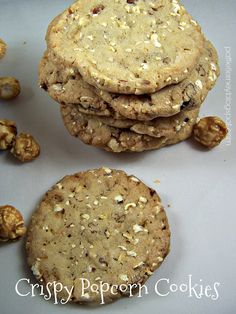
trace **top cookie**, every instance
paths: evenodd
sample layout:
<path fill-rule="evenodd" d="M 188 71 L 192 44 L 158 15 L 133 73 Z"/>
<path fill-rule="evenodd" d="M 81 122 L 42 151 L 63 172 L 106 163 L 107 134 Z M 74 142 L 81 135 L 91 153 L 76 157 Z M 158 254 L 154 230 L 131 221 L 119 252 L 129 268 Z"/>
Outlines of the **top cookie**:
<path fill-rule="evenodd" d="M 202 51 L 204 39 L 199 26 L 179 3 L 177 0 L 158 0 L 152 2 L 143 0 L 95 0 L 89 1 L 81 0 L 76 2 L 67 10 L 55 19 L 49 27 L 47 37 L 48 48 L 52 50 L 62 62 L 78 69 L 84 80 L 98 88 L 112 92 L 128 94 L 139 94 L 152 93 L 168 85 L 179 82 L 187 77 L 196 64 Z"/>

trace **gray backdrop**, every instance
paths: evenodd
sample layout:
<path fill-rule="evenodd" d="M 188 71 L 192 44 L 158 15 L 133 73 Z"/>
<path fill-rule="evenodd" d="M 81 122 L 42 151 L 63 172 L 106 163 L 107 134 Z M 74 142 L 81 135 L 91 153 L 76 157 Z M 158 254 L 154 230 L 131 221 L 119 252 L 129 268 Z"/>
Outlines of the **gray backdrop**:
<path fill-rule="evenodd" d="M 25 277 L 33 279 L 26 265 L 23 242 L 0 245 L 0 314 L 21 313 L 83 313 L 95 311 L 99 313 L 185 313 L 230 314 L 235 313 L 236 281 L 235 264 L 236 260 L 235 211 L 235 186 L 236 176 L 235 155 L 236 147 L 234 130 L 231 125 L 231 146 L 225 142 L 215 150 L 208 152 L 202 150 L 190 140 L 184 143 L 157 151 L 140 154 L 132 154 L 114 155 L 95 148 L 86 146 L 68 135 L 62 124 L 58 105 L 37 87 L 37 65 L 45 48 L 44 37 L 47 26 L 53 17 L 69 5 L 71 1 L 65 0 L 42 0 L 38 1 L 16 0 L 0 0 L 0 36 L 6 40 L 9 46 L 8 54 L 0 63 L 0 75 L 12 75 L 17 77 L 22 85 L 22 95 L 17 99 L 9 103 L 0 102 L 0 117 L 16 120 L 20 131 L 30 131 L 40 142 L 42 150 L 41 157 L 33 163 L 21 165 L 6 153 L 0 153 L 0 204 L 10 203 L 21 210 L 27 222 L 40 199 L 49 187 L 66 174 L 103 165 L 125 170 L 130 174 L 134 174 L 159 191 L 167 211 L 172 233 L 172 245 L 171 252 L 163 265 L 148 282 L 149 294 L 142 298 L 124 299 L 113 304 L 94 310 L 74 305 L 58 306 L 49 301 L 45 301 L 40 297 L 21 297 L 16 294 L 14 287 L 18 279 Z M 215 88 L 209 95 L 201 111 L 201 115 L 217 115 L 235 123 L 235 108 L 231 108 L 229 98 L 225 109 L 226 101 L 225 84 L 234 94 L 235 80 L 235 22 L 236 0 L 185 0 L 184 3 L 192 15 L 201 25 L 206 35 L 215 45 L 219 53 L 222 74 Z M 166 297 L 156 296 L 154 289 L 155 282 L 161 278 L 169 278 L 170 283 L 180 284 L 187 282 L 190 274 L 194 283 L 213 286 L 217 282 L 221 283 L 218 288 L 219 300 L 213 300 L 205 296 L 200 299 L 180 292 L 171 293 Z M 29 286 L 23 284 L 21 288 L 28 292 Z M 165 293 L 168 286 L 164 283 L 161 288 Z M 158 179 L 162 182 L 159 185 L 153 182 Z"/>

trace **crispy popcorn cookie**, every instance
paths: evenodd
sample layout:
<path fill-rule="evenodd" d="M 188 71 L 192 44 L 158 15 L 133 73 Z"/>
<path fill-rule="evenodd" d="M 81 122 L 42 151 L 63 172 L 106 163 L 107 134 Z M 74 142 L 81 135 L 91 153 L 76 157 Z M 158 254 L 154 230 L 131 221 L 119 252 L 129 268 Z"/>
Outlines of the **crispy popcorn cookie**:
<path fill-rule="evenodd" d="M 78 70 L 85 81 L 102 90 L 127 94 L 141 94 L 152 93 L 168 85 L 177 83 L 186 78 L 193 69 L 199 59 L 204 43 L 204 39 L 199 26 L 191 17 L 177 0 L 146 1 L 142 0 L 133 1 L 121 0 L 96 0 L 88 1 L 82 0 L 76 2 L 53 21 L 49 28 L 46 36 L 48 48 L 53 51 L 61 62 Z"/>
<path fill-rule="evenodd" d="M 109 302 L 126 295 L 120 291 L 120 285 L 143 284 L 148 278 L 161 264 L 169 251 L 170 239 L 170 234 L 167 217 L 156 192 L 149 188 L 136 177 L 126 175 L 123 171 L 113 170 L 104 167 L 100 169 L 92 170 L 65 177 L 48 191 L 33 216 L 29 227 L 26 248 L 27 248 L 28 262 L 35 276 L 45 284 L 55 281 L 69 288 L 74 287 L 71 301 L 82 303 L 100 303 L 100 295 L 93 292 L 89 289 L 82 295 L 81 278 L 88 279 L 91 285 L 101 282 L 117 286 L 113 295 L 110 291 L 105 294 L 105 301 Z M 69 297 L 61 292 L 59 298 Z"/>
<path fill-rule="evenodd" d="M 110 116 L 113 112 L 112 108 L 110 108 L 109 104 L 104 101 L 100 96 L 96 94 L 96 89 L 84 81 L 81 76 L 78 72 L 71 68 L 67 68 L 63 63 L 56 63 L 55 55 L 50 51 L 46 51 L 40 63 L 39 72 L 39 79 L 40 87 L 47 91 L 51 97 L 55 100 L 60 103 L 66 103 L 81 104 L 81 110 L 85 109 L 85 113 L 90 107 L 92 112 L 98 115 Z"/>
<path fill-rule="evenodd" d="M 139 124 L 132 126 L 133 130 L 126 128 L 117 128 L 105 123 L 100 119 L 80 113 L 75 105 L 61 105 L 61 113 L 65 125 L 71 135 L 79 138 L 86 144 L 101 147 L 109 151 L 118 153 L 127 151 L 132 152 L 139 152 L 147 150 L 157 149 L 168 145 L 175 144 L 186 139 L 191 136 L 193 127 L 196 122 L 198 114 L 198 110 L 190 111 L 189 114 L 186 114 L 186 118 L 178 119 L 171 121 L 169 126 L 163 122 L 159 121 L 156 126 L 151 126 Z M 158 118 L 164 120 L 165 118 Z"/>
<path fill-rule="evenodd" d="M 176 136 L 176 132 L 180 130 L 181 128 L 186 126 L 190 122 L 195 121 L 199 113 L 200 107 L 194 106 L 191 108 L 187 108 L 180 112 L 180 113 L 170 117 L 161 117 L 154 119 L 150 121 L 142 121 L 126 119 L 115 119 L 108 117 L 96 117 L 97 121 L 102 123 L 111 127 L 133 131 L 136 133 L 150 136 L 159 138 L 163 136 L 170 138 Z M 76 105 L 63 105 L 67 107 L 70 114 L 75 120 L 79 111 Z M 96 118 L 92 115 L 83 114 L 87 119 L 92 119 Z"/>
<path fill-rule="evenodd" d="M 110 116 L 116 119 L 120 119 L 124 118 L 141 120 L 151 120 L 157 117 L 166 117 L 174 115 L 180 112 L 187 107 L 192 107 L 193 105 L 200 106 L 215 83 L 220 72 L 218 62 L 218 58 L 216 50 L 210 42 L 206 40 L 203 54 L 195 68 L 184 81 L 178 84 L 167 87 L 153 94 L 140 96 L 132 95 L 121 95 L 109 93 L 95 88 L 84 81 L 79 73 L 71 68 L 67 68 L 62 64 L 58 64 L 53 53 L 47 52 L 41 62 L 40 71 L 40 82 L 42 87 L 47 90 L 50 96 L 59 103 L 66 103 L 77 104 L 80 112 L 100 116 Z"/>

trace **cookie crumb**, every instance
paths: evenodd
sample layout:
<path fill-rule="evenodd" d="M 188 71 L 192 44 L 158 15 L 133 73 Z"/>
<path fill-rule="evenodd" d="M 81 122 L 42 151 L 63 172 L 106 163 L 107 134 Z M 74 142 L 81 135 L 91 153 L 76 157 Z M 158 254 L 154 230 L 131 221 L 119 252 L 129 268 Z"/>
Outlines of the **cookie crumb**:
<path fill-rule="evenodd" d="M 33 266 L 31 268 L 32 271 L 34 276 L 38 279 L 42 277 L 42 273 L 41 275 L 39 268 L 40 264 L 38 259 Z"/>
<path fill-rule="evenodd" d="M 139 201 L 142 203 L 146 204 L 148 202 L 147 198 L 146 198 L 142 196 L 140 196 Z"/>
<path fill-rule="evenodd" d="M 145 229 L 141 226 L 137 224 L 136 223 L 133 227 L 134 232 L 137 233 L 145 231 L 143 230 Z"/>
<path fill-rule="evenodd" d="M 123 274 L 119 275 L 119 277 L 121 280 L 126 282 L 129 281 L 128 276 L 126 274 Z"/>
<path fill-rule="evenodd" d="M 123 203 L 124 199 L 123 199 L 122 195 L 117 195 L 114 199 L 117 204 L 119 204 Z"/>

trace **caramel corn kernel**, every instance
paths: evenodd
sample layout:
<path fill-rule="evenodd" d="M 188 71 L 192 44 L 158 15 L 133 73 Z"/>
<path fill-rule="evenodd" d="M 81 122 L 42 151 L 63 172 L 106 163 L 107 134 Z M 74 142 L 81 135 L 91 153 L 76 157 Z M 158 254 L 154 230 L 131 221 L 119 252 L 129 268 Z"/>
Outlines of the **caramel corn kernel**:
<path fill-rule="evenodd" d="M 39 145 L 34 138 L 30 134 L 22 133 L 16 137 L 14 144 L 11 150 L 11 153 L 18 159 L 23 162 L 28 162 L 33 160 L 39 156 L 40 152 L 40 147 Z"/>
<path fill-rule="evenodd" d="M 7 46 L 5 42 L 0 38 L 0 59 L 1 59 L 5 56 L 7 48 Z"/>
<path fill-rule="evenodd" d="M 21 237 L 25 234 L 26 230 L 24 226 L 24 221 L 22 216 L 20 212 L 15 208 L 9 205 L 5 205 L 0 207 L 0 241 L 4 241 L 13 240 Z"/>
<path fill-rule="evenodd" d="M 202 119 L 194 126 L 193 133 L 195 140 L 196 140 L 204 146 L 210 149 L 211 149 L 219 145 L 223 139 L 227 136 L 228 130 L 226 124 L 220 118 L 216 117 L 206 117 Z"/>
<path fill-rule="evenodd" d="M 12 121 L 2 119 L 4 120 L 0 120 L 0 150 L 6 150 L 11 148 L 15 139 L 17 132 L 16 124 Z"/>
<path fill-rule="evenodd" d="M 1 77 L 0 80 L 0 99 L 6 100 L 10 100 L 16 98 L 20 93 L 20 84 L 18 80 L 13 77 Z"/>

